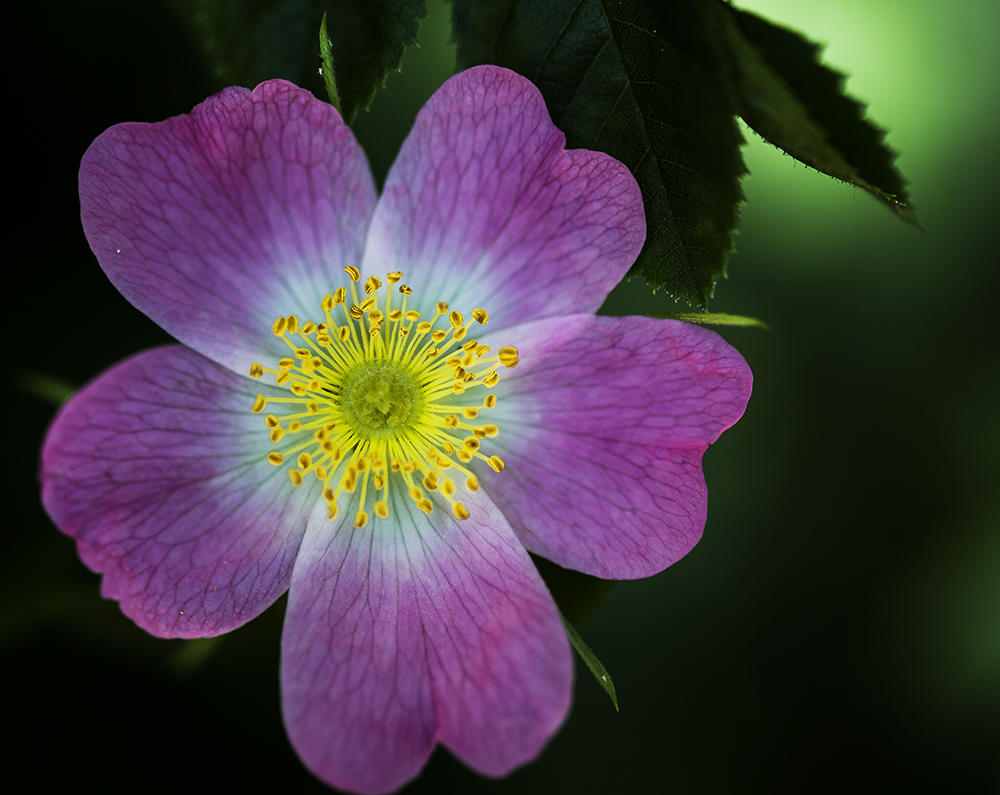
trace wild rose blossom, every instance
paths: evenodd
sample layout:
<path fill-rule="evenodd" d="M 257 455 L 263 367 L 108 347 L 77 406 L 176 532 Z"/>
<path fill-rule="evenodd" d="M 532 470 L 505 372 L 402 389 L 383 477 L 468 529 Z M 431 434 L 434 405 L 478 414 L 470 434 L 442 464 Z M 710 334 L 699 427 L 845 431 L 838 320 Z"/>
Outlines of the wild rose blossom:
<path fill-rule="evenodd" d="M 604 578 L 650 576 L 682 557 L 698 541 L 707 515 L 702 453 L 745 410 L 752 378 L 743 358 L 714 332 L 673 321 L 593 314 L 637 256 L 646 234 L 640 191 L 625 167 L 601 153 L 567 150 L 535 87 L 509 70 L 481 66 L 448 80 L 422 109 L 379 198 L 362 152 L 334 109 L 280 79 L 221 92 L 185 115 L 155 124 L 118 124 L 99 137 L 85 155 L 79 175 L 83 225 L 93 251 L 117 289 L 181 343 L 139 353 L 100 376 L 61 408 L 43 448 L 44 505 L 127 615 L 155 636 L 193 639 L 228 632 L 256 616 L 288 589 L 281 669 L 283 712 L 292 743 L 311 770 L 337 788 L 370 793 L 394 790 L 417 774 L 438 741 L 482 774 L 501 775 L 534 757 L 566 716 L 572 680 L 572 656 L 555 606 L 527 553 Z"/>

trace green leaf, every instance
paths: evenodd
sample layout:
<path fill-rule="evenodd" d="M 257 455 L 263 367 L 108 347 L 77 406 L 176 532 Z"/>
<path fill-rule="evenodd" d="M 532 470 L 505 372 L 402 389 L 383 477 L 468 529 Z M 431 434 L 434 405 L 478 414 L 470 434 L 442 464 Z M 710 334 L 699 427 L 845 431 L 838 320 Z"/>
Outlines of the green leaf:
<path fill-rule="evenodd" d="M 253 87 L 263 80 L 282 77 L 311 90 L 320 97 L 327 96 L 324 81 L 319 72 L 319 52 L 317 35 L 324 12 L 329 16 L 328 31 L 344 119 L 352 123 L 360 108 L 367 108 L 377 88 L 390 70 L 398 70 L 405 47 L 415 42 L 419 21 L 427 16 L 424 0 L 196 0 L 197 20 L 206 51 L 221 82 Z"/>
<path fill-rule="evenodd" d="M 697 312 L 674 312 L 672 313 L 649 313 L 649 317 L 680 320 L 684 322 L 706 325 L 718 325 L 738 327 L 754 327 L 769 330 L 768 324 L 761 320 L 746 316 L 721 313 Z"/>
<path fill-rule="evenodd" d="M 336 82 L 335 70 L 327 26 L 327 15 L 324 11 L 321 23 L 319 37 L 321 66 L 322 75 L 330 102 L 338 112 L 342 113 L 342 109 Z"/>
<path fill-rule="evenodd" d="M 566 133 L 568 146 L 605 151 L 629 167 L 642 189 L 647 221 L 647 241 L 630 275 L 641 274 L 655 290 L 660 288 L 699 307 L 704 307 L 732 249 L 741 192 L 739 181 L 745 170 L 739 148 L 742 142 L 721 57 L 710 36 L 705 0 L 453 0 L 453 21 L 459 68 L 487 62 L 509 67 L 529 78 L 541 91 L 556 125 Z"/>
<path fill-rule="evenodd" d="M 610 675 L 590 649 L 576 630 L 560 612 L 559 614 L 570 641 L 574 648 L 586 664 L 598 682 L 610 697 L 616 710 L 619 710 L 615 689 Z"/>
<path fill-rule="evenodd" d="M 718 6 L 719 34 L 731 63 L 738 112 L 749 126 L 770 142 L 811 167 L 868 191 L 907 222 L 919 226 L 902 177 L 894 166 L 896 154 L 884 144 L 885 133 L 865 119 L 865 107 L 844 93 L 844 76 L 818 62 L 821 48 L 795 32 L 776 25 L 753 14 L 724 6 Z"/>

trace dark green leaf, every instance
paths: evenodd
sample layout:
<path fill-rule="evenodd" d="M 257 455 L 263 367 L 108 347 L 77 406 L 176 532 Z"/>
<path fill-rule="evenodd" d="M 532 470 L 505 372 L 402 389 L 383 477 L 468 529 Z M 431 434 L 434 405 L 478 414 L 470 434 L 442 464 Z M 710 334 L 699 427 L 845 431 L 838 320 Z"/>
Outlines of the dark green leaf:
<path fill-rule="evenodd" d="M 571 643 L 599 683 L 608 694 L 617 712 L 619 710 L 615 689 L 610 675 L 590 649 L 576 630 L 560 612 L 559 614 Z"/>
<path fill-rule="evenodd" d="M 749 125 L 767 140 L 808 165 L 836 178 L 865 189 L 887 205 L 906 221 L 918 225 L 913 208 L 906 194 L 904 180 L 894 166 L 895 154 L 884 143 L 885 133 L 864 119 L 865 107 L 844 93 L 844 76 L 818 62 L 821 48 L 798 34 L 752 14 L 727 7 L 720 7 L 720 35 L 731 61 L 738 112 Z"/>
<path fill-rule="evenodd" d="M 566 133 L 568 146 L 606 151 L 629 167 L 642 189 L 647 221 L 647 242 L 631 273 L 640 274 L 652 285 L 703 308 L 725 266 L 737 220 L 737 206 L 742 197 L 739 181 L 745 170 L 740 153 L 740 137 L 722 58 L 711 40 L 706 6 L 718 4 L 715 0 L 453 0 L 453 19 L 460 69 L 479 63 L 493 63 L 511 68 L 532 80 L 540 88 L 555 123 Z"/>
<path fill-rule="evenodd" d="M 252 87 L 266 79 L 282 77 L 311 90 L 320 97 L 326 98 L 325 84 L 320 74 L 318 31 L 323 14 L 328 13 L 328 30 L 344 118 L 351 123 L 360 108 L 366 108 L 388 72 L 399 67 L 405 46 L 414 43 L 420 20 L 426 16 L 424 0 L 197 0 L 197 18 L 206 50 L 218 77 L 224 83 Z"/>

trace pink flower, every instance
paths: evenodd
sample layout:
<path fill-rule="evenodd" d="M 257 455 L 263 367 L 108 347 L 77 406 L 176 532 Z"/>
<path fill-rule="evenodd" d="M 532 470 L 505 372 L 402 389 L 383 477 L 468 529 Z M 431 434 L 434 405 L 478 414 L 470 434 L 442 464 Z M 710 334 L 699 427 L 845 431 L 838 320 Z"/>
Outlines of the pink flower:
<path fill-rule="evenodd" d="M 740 354 L 710 330 L 673 321 L 593 314 L 636 257 L 646 234 L 640 192 L 626 168 L 603 153 L 567 150 L 535 87 L 510 71 L 484 66 L 453 77 L 428 101 L 378 198 L 362 152 L 335 110 L 283 80 L 223 91 L 184 115 L 157 124 L 123 123 L 100 135 L 84 157 L 80 177 L 83 225 L 100 264 L 121 293 L 182 343 L 136 354 L 86 386 L 59 412 L 43 448 L 44 506 L 128 617 L 158 637 L 216 636 L 246 623 L 289 590 L 282 648 L 282 707 L 291 741 L 310 770 L 337 788 L 368 793 L 390 791 L 416 775 L 438 741 L 482 774 L 501 775 L 535 756 L 567 715 L 572 677 L 572 656 L 555 606 L 527 551 L 603 578 L 650 576 L 682 557 L 698 541 L 707 515 L 702 453 L 744 411 L 752 384 Z"/>

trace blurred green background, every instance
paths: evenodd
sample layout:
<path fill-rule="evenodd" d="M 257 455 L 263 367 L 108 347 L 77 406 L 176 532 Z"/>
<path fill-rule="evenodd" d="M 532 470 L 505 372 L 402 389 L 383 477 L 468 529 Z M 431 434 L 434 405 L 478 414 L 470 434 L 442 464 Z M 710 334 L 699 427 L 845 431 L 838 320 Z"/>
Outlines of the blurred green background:
<path fill-rule="evenodd" d="M 868 197 L 802 166 L 746 131 L 749 170 L 738 247 L 710 308 L 764 318 L 772 329 L 723 331 L 755 370 L 755 392 L 746 415 L 705 457 L 710 499 L 706 536 L 687 558 L 653 579 L 591 589 L 588 582 L 558 576 L 553 586 L 618 685 L 620 714 L 585 671 L 580 671 L 571 716 L 539 760 L 501 781 L 483 780 L 440 750 L 407 793 L 645 792 L 987 792 L 1000 790 L 1000 392 L 996 246 L 1000 49 L 1000 5 L 990 0 L 943 3 L 936 0 L 756 0 L 739 4 L 828 44 L 826 62 L 851 74 L 848 90 L 867 103 L 899 157 L 926 231 L 909 229 Z M 4 744 L 8 777 L 29 773 L 34 786 L 88 786 L 102 792 L 325 791 L 297 761 L 281 729 L 277 673 L 282 603 L 246 627 L 217 641 L 160 641 L 143 633 L 98 595 L 98 580 L 43 515 L 36 492 L 37 451 L 55 407 L 42 396 L 62 382 L 79 385 L 120 359 L 168 337 L 124 300 L 104 278 L 81 232 L 75 173 L 86 146 L 106 127 L 125 120 L 155 121 L 186 111 L 218 88 L 176 6 L 120 0 L 25 5 L 7 81 L 13 209 L 6 303 L 13 361 L 6 369 L 8 503 L 17 507 L 0 536 L 0 667 L 6 687 L 4 718 L 15 739 Z M 433 1 L 420 41 L 355 128 L 381 180 L 422 101 L 454 68 L 445 7 Z M 605 309 L 615 313 L 673 310 L 675 305 L 632 282 L 615 291 Z M 26 270 L 28 290 L 12 280 Z"/>

